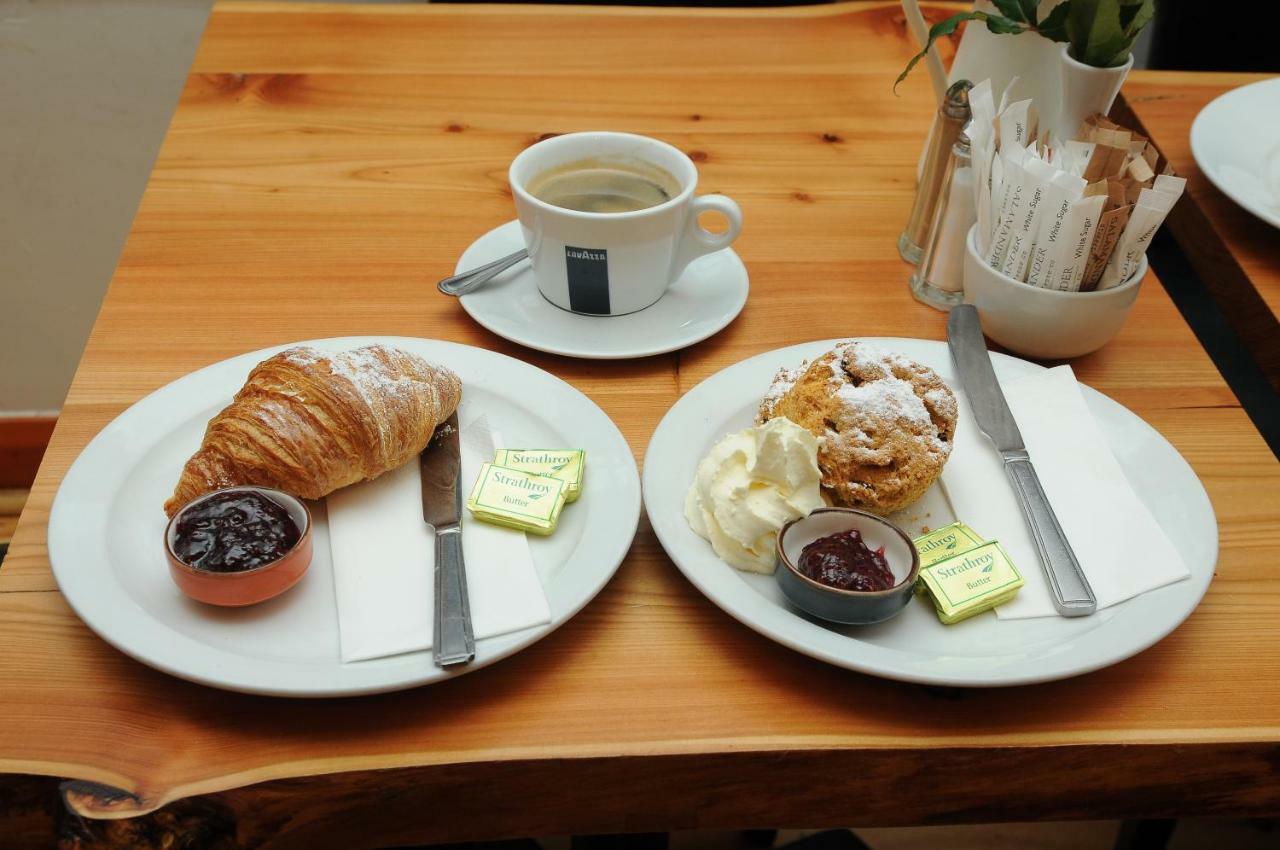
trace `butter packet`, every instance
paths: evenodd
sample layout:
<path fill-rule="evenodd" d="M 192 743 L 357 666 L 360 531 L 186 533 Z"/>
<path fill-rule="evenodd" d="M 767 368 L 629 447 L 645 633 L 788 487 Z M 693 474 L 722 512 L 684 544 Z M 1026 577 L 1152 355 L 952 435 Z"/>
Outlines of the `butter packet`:
<path fill-rule="evenodd" d="M 495 465 L 558 478 L 567 483 L 566 502 L 575 502 L 581 491 L 585 467 L 585 451 L 577 449 L 501 449 L 496 452 L 494 460 Z"/>
<path fill-rule="evenodd" d="M 987 611 L 1012 599 L 1025 582 L 998 542 L 992 541 L 934 563 L 920 571 L 920 580 L 934 604 L 940 621 L 949 625 Z"/>
<path fill-rule="evenodd" d="M 957 521 L 929 532 L 914 539 L 913 543 L 919 555 L 922 571 L 933 564 L 982 545 L 986 542 L 974 531 L 964 523 Z M 923 581 L 917 581 L 915 588 L 916 595 L 924 595 L 927 591 Z"/>
<path fill-rule="evenodd" d="M 986 541 L 963 522 L 957 521 L 917 537 L 913 542 L 919 554 L 922 570 L 937 562 L 977 547 L 983 545 Z"/>
<path fill-rule="evenodd" d="M 490 463 L 484 463 L 466 506 L 476 518 L 483 521 L 544 536 L 550 535 L 555 529 L 566 501 L 567 485 L 562 479 L 505 467 Z"/>

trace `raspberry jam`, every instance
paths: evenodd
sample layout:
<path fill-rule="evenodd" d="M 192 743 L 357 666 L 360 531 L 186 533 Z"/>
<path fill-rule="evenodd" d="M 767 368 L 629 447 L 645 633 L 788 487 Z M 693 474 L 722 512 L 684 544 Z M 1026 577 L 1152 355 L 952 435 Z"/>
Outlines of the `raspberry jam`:
<path fill-rule="evenodd" d="M 817 582 L 836 589 L 865 592 L 887 590 L 897 583 L 884 555 L 883 547 L 873 551 L 867 546 L 858 530 L 852 530 L 834 533 L 814 540 L 803 548 L 797 566 L 800 573 Z"/>
<path fill-rule="evenodd" d="M 296 545 L 301 535 L 299 528 L 285 508 L 265 495 L 254 491 L 233 491 L 214 495 L 182 510 L 176 524 L 173 552 L 183 563 L 200 570 L 223 573 L 247 571 L 278 560 Z"/>

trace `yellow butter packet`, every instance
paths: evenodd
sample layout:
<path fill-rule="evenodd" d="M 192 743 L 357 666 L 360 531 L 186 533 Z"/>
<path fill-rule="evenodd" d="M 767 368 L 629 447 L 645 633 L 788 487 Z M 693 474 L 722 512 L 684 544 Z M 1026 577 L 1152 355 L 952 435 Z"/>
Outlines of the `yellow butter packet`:
<path fill-rule="evenodd" d="M 998 542 L 992 541 L 934 563 L 920 571 L 920 580 L 934 604 L 939 618 L 945 624 L 952 624 L 989 610 L 1012 599 L 1025 582 Z"/>
<path fill-rule="evenodd" d="M 576 449 L 501 449 L 496 452 L 494 464 L 533 473 L 559 478 L 567 483 L 566 502 L 575 502 L 581 491 L 585 467 L 585 451 Z"/>
<path fill-rule="evenodd" d="M 981 537 L 964 523 L 957 521 L 924 534 L 913 541 L 920 558 L 921 571 L 937 562 L 980 546 L 985 542 Z M 927 593 L 923 581 L 918 581 L 915 587 L 915 594 L 920 595 Z"/>
<path fill-rule="evenodd" d="M 917 538 L 913 542 L 920 556 L 922 569 L 940 561 L 982 545 L 985 541 L 975 532 L 964 523 L 958 521 L 929 532 Z"/>
<path fill-rule="evenodd" d="M 494 524 L 518 529 L 545 536 L 554 532 L 566 500 L 566 483 L 561 479 L 485 463 L 468 500 L 467 507 L 476 518 Z"/>

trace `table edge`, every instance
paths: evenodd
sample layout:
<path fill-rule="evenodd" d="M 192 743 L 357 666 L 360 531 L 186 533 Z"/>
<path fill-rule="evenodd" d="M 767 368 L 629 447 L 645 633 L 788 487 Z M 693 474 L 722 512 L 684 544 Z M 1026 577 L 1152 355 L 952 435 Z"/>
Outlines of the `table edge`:
<path fill-rule="evenodd" d="M 1280 726 L 1250 728 L 1247 735 L 1232 729 L 1196 729 L 1194 738 L 1173 731 L 1141 740 L 1086 740 L 1064 743 L 1048 733 L 1020 735 L 1012 741 L 1005 735 L 998 745 L 985 744 L 971 736 L 952 735 L 929 740 L 911 736 L 890 736 L 875 742 L 852 743 L 842 738 L 780 736 L 755 740 L 745 745 L 740 738 L 702 739 L 681 744 L 677 742 L 623 746 L 570 746 L 548 753 L 537 747 L 517 747 L 491 751 L 479 759 L 469 752 L 432 751 L 298 760 L 218 775 L 164 789 L 136 786 L 123 774 L 86 764 L 0 758 L 0 774 L 22 774 L 57 777 L 101 786 L 103 794 L 85 796 L 74 808 L 83 816 L 97 818 L 142 816 L 178 800 L 280 782 L 377 772 L 403 773 L 540 763 L 599 762 L 642 765 L 685 758 L 769 763 L 780 758 L 805 758 L 822 761 L 889 755 L 905 760 L 919 758 L 924 766 L 941 754 L 962 753 L 977 758 L 993 758 L 1033 752 L 1044 753 L 1085 749 L 1125 753 L 1135 748 L 1223 750 L 1246 748 L 1280 749 Z"/>

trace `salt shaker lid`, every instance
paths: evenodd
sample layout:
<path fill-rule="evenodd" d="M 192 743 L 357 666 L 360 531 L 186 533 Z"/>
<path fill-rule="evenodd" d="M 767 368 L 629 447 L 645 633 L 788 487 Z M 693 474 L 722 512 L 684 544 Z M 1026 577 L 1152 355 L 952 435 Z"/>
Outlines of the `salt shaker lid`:
<path fill-rule="evenodd" d="M 959 118 L 966 119 L 970 116 L 969 91 L 973 86 L 973 82 L 962 79 L 952 83 L 947 90 L 943 99 L 942 110 L 944 114 L 951 118 Z"/>

